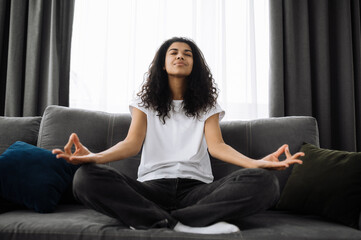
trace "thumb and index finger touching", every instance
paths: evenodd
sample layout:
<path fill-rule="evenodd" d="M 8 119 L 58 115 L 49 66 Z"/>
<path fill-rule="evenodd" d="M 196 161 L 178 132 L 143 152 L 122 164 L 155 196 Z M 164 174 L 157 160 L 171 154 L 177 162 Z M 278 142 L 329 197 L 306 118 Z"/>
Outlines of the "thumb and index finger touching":
<path fill-rule="evenodd" d="M 301 160 L 297 158 L 301 157 L 305 155 L 303 152 L 298 152 L 293 155 L 290 152 L 288 144 L 283 144 L 274 154 L 277 158 L 281 157 L 279 156 L 284 153 L 286 157 L 286 162 L 290 164 L 298 163 L 301 164 L 303 163 L 302 160 Z"/>
<path fill-rule="evenodd" d="M 72 155 L 72 147 L 74 144 L 76 149 L 81 148 L 82 144 L 80 142 L 79 138 L 76 133 L 72 133 L 70 136 L 68 141 L 64 147 L 64 151 L 60 149 L 53 149 L 52 153 L 55 154 L 62 154 Z"/>
<path fill-rule="evenodd" d="M 287 155 L 287 153 L 286 148 L 287 150 L 288 146 L 289 145 L 285 144 L 281 146 L 274 154 L 278 159 L 279 157 L 282 153 L 286 152 Z"/>
<path fill-rule="evenodd" d="M 287 159 L 288 158 L 296 158 L 306 155 L 302 152 L 298 152 L 293 155 L 290 152 L 288 144 L 285 144 L 281 146 L 275 153 L 275 154 L 278 158 L 282 153 L 285 153 Z"/>

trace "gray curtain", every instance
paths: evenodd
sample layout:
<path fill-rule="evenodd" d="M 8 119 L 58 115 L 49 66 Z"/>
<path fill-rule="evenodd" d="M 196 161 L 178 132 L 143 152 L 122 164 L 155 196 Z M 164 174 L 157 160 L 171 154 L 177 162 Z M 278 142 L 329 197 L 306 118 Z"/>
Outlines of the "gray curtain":
<path fill-rule="evenodd" d="M 318 120 L 321 147 L 333 149 L 352 151 L 361 151 L 361 24 L 360 15 L 361 9 L 360 0 L 270 0 L 271 67 L 270 78 L 270 113 L 273 117 L 297 115 L 313 116 Z"/>
<path fill-rule="evenodd" d="M 40 116 L 48 105 L 57 105 L 68 106 L 69 98 L 69 82 L 70 52 L 72 28 L 74 9 L 74 0 L 0 0 L 0 115 L 9 116 Z"/>

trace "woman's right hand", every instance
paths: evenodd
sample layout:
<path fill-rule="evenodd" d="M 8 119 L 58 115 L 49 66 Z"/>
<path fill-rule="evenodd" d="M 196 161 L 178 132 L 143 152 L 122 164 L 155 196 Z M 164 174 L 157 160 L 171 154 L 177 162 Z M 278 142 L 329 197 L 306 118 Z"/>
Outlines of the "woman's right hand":
<path fill-rule="evenodd" d="M 77 135 L 78 134 L 72 133 L 69 138 L 69 139 L 68 143 L 64 146 L 64 151 L 60 149 L 53 149 L 51 153 L 56 154 L 57 159 L 58 158 L 62 158 L 68 162 L 72 164 L 76 164 L 87 163 L 97 162 L 97 158 L 98 158 L 97 154 L 95 154 L 89 151 L 86 147 L 82 145 Z M 72 148 L 73 144 L 75 146 L 75 150 L 76 151 L 72 152 Z"/>

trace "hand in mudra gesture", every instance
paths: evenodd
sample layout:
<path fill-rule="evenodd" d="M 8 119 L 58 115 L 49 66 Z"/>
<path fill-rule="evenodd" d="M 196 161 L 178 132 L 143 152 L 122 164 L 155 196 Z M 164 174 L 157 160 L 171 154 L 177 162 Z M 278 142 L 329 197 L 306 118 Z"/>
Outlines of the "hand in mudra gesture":
<path fill-rule="evenodd" d="M 303 163 L 302 160 L 298 159 L 300 157 L 306 155 L 302 152 L 298 152 L 292 155 L 289 150 L 288 144 L 284 144 L 286 145 L 281 146 L 278 150 L 257 161 L 259 165 L 260 168 L 268 168 L 278 170 L 283 170 L 287 168 L 291 165 L 296 163 L 301 164 Z M 279 158 L 282 153 L 285 153 L 286 157 L 285 161 L 280 161 Z"/>
<path fill-rule="evenodd" d="M 81 143 L 77 134 L 74 133 L 70 135 L 68 143 L 64 146 L 64 150 L 59 149 L 55 149 L 51 152 L 56 155 L 57 158 L 62 158 L 68 162 L 74 164 L 88 163 L 92 162 L 96 162 L 96 154 L 95 154 L 91 152 L 83 145 Z M 72 150 L 73 144 L 75 146 L 75 150 L 73 153 Z"/>

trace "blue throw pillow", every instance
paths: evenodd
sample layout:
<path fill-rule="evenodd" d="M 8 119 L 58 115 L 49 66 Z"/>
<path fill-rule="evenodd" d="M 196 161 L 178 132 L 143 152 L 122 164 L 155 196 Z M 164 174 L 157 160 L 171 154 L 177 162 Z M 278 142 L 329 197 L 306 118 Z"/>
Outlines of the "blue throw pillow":
<path fill-rule="evenodd" d="M 21 141 L 17 141 L 6 150 L 0 157 L 0 195 L 7 200 L 20 204 L 41 213 L 46 213 L 54 211 L 62 195 L 72 183 L 73 176 L 78 166 L 67 163 L 64 159 L 58 159 L 48 150 L 36 147 Z"/>

